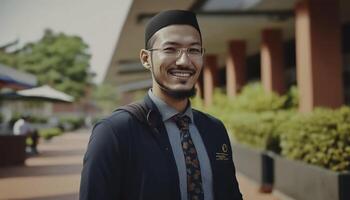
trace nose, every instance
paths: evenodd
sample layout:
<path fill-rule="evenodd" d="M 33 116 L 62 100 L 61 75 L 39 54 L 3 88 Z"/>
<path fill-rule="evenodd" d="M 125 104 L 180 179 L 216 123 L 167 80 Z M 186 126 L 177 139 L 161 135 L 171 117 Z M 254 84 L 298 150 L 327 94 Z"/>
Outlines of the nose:
<path fill-rule="evenodd" d="M 176 61 L 176 65 L 189 65 L 190 63 L 190 59 L 186 52 L 186 51 L 181 50 L 180 54 Z"/>

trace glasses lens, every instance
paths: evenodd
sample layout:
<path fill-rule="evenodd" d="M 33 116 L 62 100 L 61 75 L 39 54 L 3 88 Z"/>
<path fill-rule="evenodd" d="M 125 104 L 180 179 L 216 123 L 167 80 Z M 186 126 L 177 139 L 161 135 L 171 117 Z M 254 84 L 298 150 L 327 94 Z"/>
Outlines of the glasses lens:
<path fill-rule="evenodd" d="M 181 48 L 177 49 L 177 57 L 179 57 L 183 54 L 181 53 L 186 53 L 188 57 L 194 58 L 201 57 L 203 54 L 203 48 Z"/>
<path fill-rule="evenodd" d="M 181 57 L 182 53 L 186 53 L 187 55 L 188 56 L 192 58 L 197 58 L 203 56 L 204 52 L 204 48 L 179 48 L 169 47 L 171 48 L 157 49 L 149 49 L 149 51 L 161 51 L 159 52 L 169 57 L 175 57 L 177 58 Z"/>

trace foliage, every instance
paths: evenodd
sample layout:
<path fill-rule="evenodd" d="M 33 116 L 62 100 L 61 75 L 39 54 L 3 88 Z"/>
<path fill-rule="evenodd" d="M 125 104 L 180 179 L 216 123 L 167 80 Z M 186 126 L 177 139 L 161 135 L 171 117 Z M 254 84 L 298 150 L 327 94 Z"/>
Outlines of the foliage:
<path fill-rule="evenodd" d="M 30 121 L 31 123 L 40 124 L 45 124 L 49 121 L 48 120 L 46 117 L 36 116 L 32 116 L 30 117 Z"/>
<path fill-rule="evenodd" d="M 265 93 L 261 85 L 254 83 L 245 87 L 242 92 L 234 99 L 229 99 L 219 90 L 215 91 L 214 96 L 214 105 L 208 108 L 204 107 L 200 99 L 196 97 L 192 102 L 192 106 L 204 110 L 221 119 L 234 137 L 237 142 L 246 144 L 257 149 L 270 150 L 292 159 L 300 160 L 336 171 L 350 171 L 350 107 L 344 107 L 337 110 L 325 109 L 319 108 L 309 114 L 300 114 L 297 112 L 298 102 L 298 93 L 296 87 L 292 87 L 286 95 L 281 96 Z"/>
<path fill-rule="evenodd" d="M 211 113 L 220 114 L 221 113 L 244 112 L 257 112 L 274 111 L 291 109 L 295 110 L 298 106 L 298 95 L 296 87 L 294 86 L 288 91 L 286 95 L 280 96 L 274 93 L 267 93 L 264 89 L 260 83 L 250 83 L 242 89 L 242 91 L 237 97 L 233 98 L 229 98 L 225 95 L 223 90 L 215 89 L 214 94 L 213 100 L 213 104 L 210 108 L 203 107 L 203 102 L 197 97 L 192 100 L 192 105 L 197 108 L 206 110 Z"/>
<path fill-rule="evenodd" d="M 288 97 L 286 96 L 278 96 L 277 94 L 273 93 L 266 93 L 261 84 L 257 83 L 252 83 L 243 88 L 241 94 L 237 96 L 237 97 L 232 105 L 234 110 L 246 111 L 251 112 L 255 112 L 274 111 L 283 109 L 287 108 L 285 107 Z"/>
<path fill-rule="evenodd" d="M 102 109 L 104 113 L 109 113 L 114 109 L 115 109 L 118 104 L 119 99 L 117 97 L 116 89 L 112 85 L 105 83 L 106 84 L 96 85 L 92 92 L 92 97 L 94 101 L 98 106 L 98 107 Z"/>
<path fill-rule="evenodd" d="M 258 149 L 269 150 L 280 153 L 281 149 L 280 144 L 280 137 L 279 132 L 276 131 L 282 123 L 290 119 L 295 113 L 294 111 L 282 111 L 268 111 L 260 113 L 247 112 L 237 113 L 233 114 L 226 122 L 228 128 L 235 138 L 237 142 L 246 144 L 253 147 Z"/>
<path fill-rule="evenodd" d="M 260 83 L 251 83 L 244 87 L 242 91 L 237 97 L 233 98 L 228 98 L 223 90 L 217 89 L 214 92 L 213 101 L 213 105 L 209 107 L 204 107 L 202 100 L 198 96 L 191 100 L 192 106 L 200 110 L 203 110 L 217 117 L 222 120 L 227 124 L 232 123 L 232 117 L 243 115 L 246 113 L 250 116 L 254 114 L 262 113 L 262 116 L 270 116 L 270 113 L 285 111 L 295 112 L 297 108 L 298 104 L 298 95 L 296 87 L 293 86 L 287 93 L 286 95 L 280 96 L 274 93 L 266 93 Z M 264 112 L 268 112 L 265 115 Z"/>
<path fill-rule="evenodd" d="M 56 136 L 58 136 L 62 134 L 63 133 L 61 129 L 57 128 L 45 128 L 47 129 L 43 129 L 39 130 L 39 136 L 47 140 L 48 140 Z"/>
<path fill-rule="evenodd" d="M 193 107 L 204 110 L 216 117 L 222 120 L 236 141 L 242 143 L 246 144 L 255 148 L 269 150 L 279 153 L 281 150 L 279 143 L 279 135 L 277 130 L 281 123 L 287 120 L 295 114 L 297 106 L 298 98 L 297 92 L 295 87 L 291 88 L 286 95 L 280 96 L 273 93 L 266 93 L 260 83 L 251 83 L 244 87 L 241 93 L 234 99 L 227 98 L 227 97 L 222 90 L 215 90 L 214 93 L 213 104 L 210 108 L 203 107 L 203 104 L 199 98 L 193 98 L 192 103 Z"/>
<path fill-rule="evenodd" d="M 21 114 L 15 113 L 9 121 L 9 127 L 11 127 L 12 128 L 17 120 L 19 120 L 21 116 L 19 115 Z"/>
<path fill-rule="evenodd" d="M 88 67 L 89 67 L 90 56 L 88 53 L 88 46 L 79 36 L 70 36 L 63 33 L 55 33 L 50 30 L 46 30 L 43 37 L 39 41 L 27 44 L 23 47 L 12 53 L 8 53 L 5 51 L 0 51 L 0 62 L 10 66 L 36 75 L 40 84 L 47 84 L 59 90 L 67 93 L 77 98 L 81 97 L 84 93 L 85 86 L 89 81 Z"/>
<path fill-rule="evenodd" d="M 59 128 L 62 130 L 66 131 L 75 130 L 83 126 L 84 124 L 84 119 L 79 117 L 63 117 L 59 119 Z"/>
<path fill-rule="evenodd" d="M 145 96 L 148 92 L 148 89 L 143 89 L 145 90 L 140 90 L 133 92 L 133 100 L 131 101 L 139 101 L 143 100 Z"/>
<path fill-rule="evenodd" d="M 18 44 L 18 40 L 15 41 L 11 42 L 7 43 L 9 44 L 5 44 L 5 45 L 0 47 L 0 62 L 6 64 L 10 66 L 15 66 L 17 62 L 16 56 L 16 52 L 10 53 L 7 52 L 6 49 L 14 46 Z"/>
<path fill-rule="evenodd" d="M 100 85 L 95 86 L 95 87 L 92 94 L 93 101 L 98 105 L 98 107 L 102 109 L 104 115 L 108 115 L 113 111 L 119 106 L 122 104 L 121 100 L 117 93 L 116 89 L 112 85 L 105 83 Z M 140 90 L 129 92 L 128 93 L 129 97 L 132 97 L 128 100 L 131 102 L 143 100 L 143 99 L 147 93 L 148 89 L 144 90 Z"/>
<path fill-rule="evenodd" d="M 285 103 L 285 108 L 290 109 L 297 109 L 299 105 L 299 94 L 296 86 L 292 86 L 289 90 L 286 95 L 287 99 Z"/>
<path fill-rule="evenodd" d="M 317 109 L 313 112 L 305 115 L 300 114 L 291 119 L 280 126 L 279 131 L 281 135 L 281 139 L 282 155 L 292 159 L 301 160 L 311 164 L 318 165 L 336 171 L 350 170 L 350 107 L 343 107 L 337 110 L 325 109 Z"/>
<path fill-rule="evenodd" d="M 38 116 L 32 116 L 34 115 L 30 116 L 30 123 L 35 124 L 46 124 L 48 121 L 46 117 Z M 15 113 L 12 117 L 9 122 L 10 127 L 13 127 L 14 123 L 21 118 L 21 114 L 17 113 Z"/>

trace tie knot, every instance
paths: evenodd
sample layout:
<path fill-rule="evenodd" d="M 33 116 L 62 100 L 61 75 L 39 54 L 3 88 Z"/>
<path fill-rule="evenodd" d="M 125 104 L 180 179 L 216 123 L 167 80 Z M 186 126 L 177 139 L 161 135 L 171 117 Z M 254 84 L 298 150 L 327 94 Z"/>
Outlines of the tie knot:
<path fill-rule="evenodd" d="M 180 130 L 181 131 L 188 131 L 189 129 L 189 124 L 191 121 L 190 117 L 186 116 L 187 115 L 181 116 L 182 115 L 177 115 L 173 117 L 173 119 L 177 126 Z"/>

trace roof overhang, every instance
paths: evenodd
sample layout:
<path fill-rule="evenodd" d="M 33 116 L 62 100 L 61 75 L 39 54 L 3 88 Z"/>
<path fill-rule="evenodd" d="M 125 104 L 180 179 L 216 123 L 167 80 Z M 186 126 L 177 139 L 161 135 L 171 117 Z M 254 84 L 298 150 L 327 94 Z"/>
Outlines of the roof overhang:
<path fill-rule="evenodd" d="M 38 81 L 36 77 L 32 74 L 20 71 L 10 67 L 0 64 L 0 88 L 3 87 L 17 89 L 30 88 L 36 86 Z"/>
<path fill-rule="evenodd" d="M 74 97 L 71 96 L 67 94 L 57 90 L 47 85 L 45 85 L 39 87 L 12 92 L 0 94 L 0 95 L 2 99 L 13 100 L 19 100 L 24 101 L 22 100 L 41 101 L 60 102 L 71 103 L 74 101 Z"/>
<path fill-rule="evenodd" d="M 140 49 L 144 48 L 144 28 L 147 22 L 154 14 L 166 9 L 178 9 L 191 10 L 196 11 L 201 30 L 203 41 L 203 45 L 206 49 L 206 54 L 214 54 L 218 55 L 219 66 L 224 66 L 226 58 L 229 40 L 243 40 L 247 41 L 247 55 L 254 55 L 260 51 L 261 39 L 261 33 L 263 29 L 272 28 L 277 28 L 283 30 L 283 39 L 287 41 L 294 38 L 294 9 L 295 3 L 299 0 L 285 0 L 281 1 L 271 0 L 189 0 L 177 0 L 179 1 L 167 0 L 160 1 L 154 0 L 134 0 L 131 7 L 125 22 L 118 41 L 104 81 L 121 88 L 131 88 L 135 89 L 135 85 L 142 86 L 142 84 L 135 84 L 151 79 L 150 72 L 143 68 L 139 60 Z M 350 19 L 350 12 L 341 11 L 341 19 Z M 341 7 L 350 5 L 347 0 L 341 0 Z M 128 71 L 127 67 L 128 63 L 132 66 Z M 148 88 L 148 85 L 143 86 Z M 135 73 L 131 72 L 133 69 Z"/>

